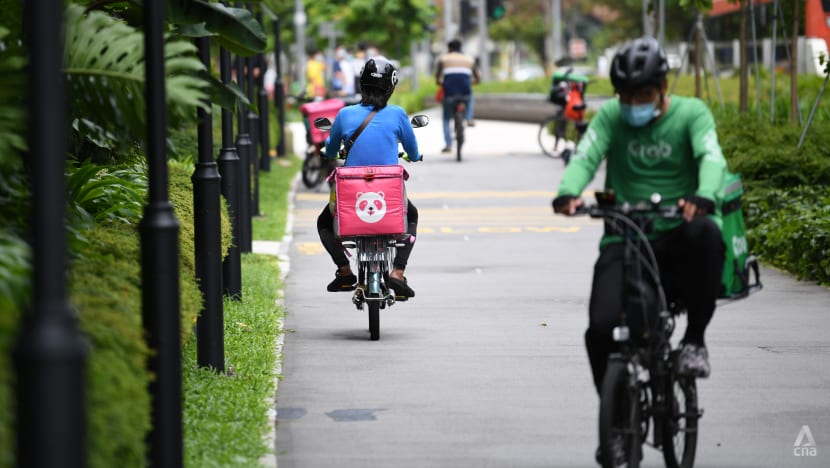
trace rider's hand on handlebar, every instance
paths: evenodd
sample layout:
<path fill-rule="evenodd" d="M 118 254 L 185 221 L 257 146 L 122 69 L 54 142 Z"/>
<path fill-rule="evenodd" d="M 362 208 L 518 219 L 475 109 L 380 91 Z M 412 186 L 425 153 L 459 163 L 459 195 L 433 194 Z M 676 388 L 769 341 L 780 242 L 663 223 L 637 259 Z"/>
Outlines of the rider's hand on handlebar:
<path fill-rule="evenodd" d="M 553 200 L 552 205 L 555 213 L 564 214 L 570 216 L 576 214 L 577 211 L 584 203 L 581 198 L 570 195 L 560 195 Z"/>
<path fill-rule="evenodd" d="M 678 200 L 678 205 L 682 210 L 683 220 L 690 221 L 697 216 L 704 216 L 713 213 L 715 209 L 714 201 L 696 195 L 692 195 Z"/>
<path fill-rule="evenodd" d="M 400 152 L 399 154 L 399 158 L 401 158 L 408 162 L 415 162 L 422 161 L 423 159 L 423 154 L 419 155 L 415 158 L 410 157 L 408 153 L 404 152 Z"/>

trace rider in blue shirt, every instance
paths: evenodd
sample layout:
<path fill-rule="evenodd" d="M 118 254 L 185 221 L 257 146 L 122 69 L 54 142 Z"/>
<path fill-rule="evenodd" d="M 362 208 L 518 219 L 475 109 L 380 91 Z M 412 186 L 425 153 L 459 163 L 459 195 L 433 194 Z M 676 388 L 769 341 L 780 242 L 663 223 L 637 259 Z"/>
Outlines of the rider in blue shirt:
<path fill-rule="evenodd" d="M 343 107 L 334 120 L 326 145 L 326 157 L 336 158 L 342 144 L 346 143 L 372 111 L 377 111 L 350 148 L 345 162 L 346 166 L 398 165 L 398 141 L 402 144 L 411 161 L 420 160 L 420 154 L 412 126 L 405 111 L 399 106 L 387 104 L 398 82 L 397 70 L 385 57 L 376 56 L 366 62 L 360 74 L 361 104 Z M 331 292 L 354 290 L 358 279 L 351 270 L 349 261 L 340 242 L 334 234 L 332 212 L 327 204 L 318 217 L 317 226 L 321 241 L 337 267 L 334 280 L 326 287 Z M 407 200 L 407 227 L 408 239 L 403 247 L 399 247 L 393 262 L 394 267 L 390 275 L 390 286 L 400 295 L 414 298 L 414 292 L 407 283 L 404 273 L 417 231 L 418 211 L 411 201 Z"/>

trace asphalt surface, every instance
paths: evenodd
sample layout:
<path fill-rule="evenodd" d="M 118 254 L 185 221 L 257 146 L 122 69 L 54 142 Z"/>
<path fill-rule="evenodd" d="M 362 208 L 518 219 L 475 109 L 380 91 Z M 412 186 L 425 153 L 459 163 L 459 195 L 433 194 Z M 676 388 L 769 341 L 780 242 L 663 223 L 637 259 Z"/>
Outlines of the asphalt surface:
<path fill-rule="evenodd" d="M 276 453 L 278 467 L 591 467 L 597 442 L 597 401 L 581 337 L 587 322 L 587 300 L 601 226 L 595 220 L 554 216 L 549 205 L 564 167 L 561 161 L 544 157 L 536 144 L 536 125 L 480 120 L 469 130 L 464 162 L 438 153 L 442 145 L 440 115 L 430 110 L 431 125 L 416 131 L 426 161 L 405 166 L 411 175 L 406 189 L 420 212 L 419 235 L 406 273 L 417 297 L 381 311 L 381 339 L 369 342 L 367 313 L 355 310 L 349 294 L 324 291 L 335 268 L 319 243 L 314 220 L 326 202 L 327 193 L 298 186 L 294 201 L 289 273 L 286 278 L 284 360 L 277 401 Z M 774 270 L 762 268 L 763 289 L 749 298 L 720 306 L 706 334 L 713 370 L 711 378 L 699 381 L 699 399 L 704 412 L 700 425 L 696 467 L 830 467 L 830 290 L 798 281 Z M 642 466 L 663 466 L 661 453 L 646 447 Z M 806 425 L 815 444 L 800 435 Z M 600 174 L 589 188 L 600 187 L 603 178 Z"/>

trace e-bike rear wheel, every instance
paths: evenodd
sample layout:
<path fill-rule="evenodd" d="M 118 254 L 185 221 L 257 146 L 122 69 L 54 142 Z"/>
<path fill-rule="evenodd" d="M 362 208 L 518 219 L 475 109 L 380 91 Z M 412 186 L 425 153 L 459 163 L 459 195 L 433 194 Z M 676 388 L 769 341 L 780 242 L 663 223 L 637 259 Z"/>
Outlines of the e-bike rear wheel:
<path fill-rule="evenodd" d="M 309 147 L 306 152 L 301 171 L 304 185 L 308 188 L 313 188 L 319 185 L 325 176 L 323 168 L 323 163 L 322 158 L 318 155 L 313 147 Z"/>
<path fill-rule="evenodd" d="M 379 324 L 379 313 L 381 305 L 381 301 L 376 298 L 370 298 L 374 300 L 367 300 L 368 309 L 369 323 L 370 340 L 375 341 L 379 340 L 380 335 Z"/>
<path fill-rule="evenodd" d="M 630 468 L 639 467 L 641 456 L 641 408 L 639 387 L 636 383 L 634 377 L 630 375 L 626 363 L 621 360 L 610 360 L 602 383 L 599 417 L 599 431 L 601 463 L 604 468 L 626 466 Z"/>
<path fill-rule="evenodd" d="M 565 134 L 567 122 L 562 115 L 552 115 L 543 120 L 539 128 L 537 140 L 544 155 L 553 158 L 560 158 L 562 153 L 559 149 L 559 145 L 565 141 Z"/>
<path fill-rule="evenodd" d="M 678 376 L 673 374 L 666 387 L 667 410 L 663 422 L 663 456 L 667 468 L 691 468 L 694 463 L 698 433 L 698 425 L 699 413 L 695 379 L 690 377 Z"/>

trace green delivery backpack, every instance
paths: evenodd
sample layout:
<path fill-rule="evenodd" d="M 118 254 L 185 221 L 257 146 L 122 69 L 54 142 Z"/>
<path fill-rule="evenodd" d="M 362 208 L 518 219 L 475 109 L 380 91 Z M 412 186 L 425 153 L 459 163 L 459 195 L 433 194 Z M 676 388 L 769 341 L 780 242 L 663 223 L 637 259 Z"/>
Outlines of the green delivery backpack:
<path fill-rule="evenodd" d="M 722 216 L 722 234 L 726 249 L 725 262 L 722 275 L 722 281 L 721 298 L 734 299 L 745 297 L 753 289 L 762 287 L 759 277 L 759 269 L 757 259 L 749 253 L 742 208 L 741 199 L 743 188 L 739 174 L 728 172 L 726 176 L 723 200 L 721 208 Z M 750 284 L 750 273 L 754 273 L 755 281 Z"/>

